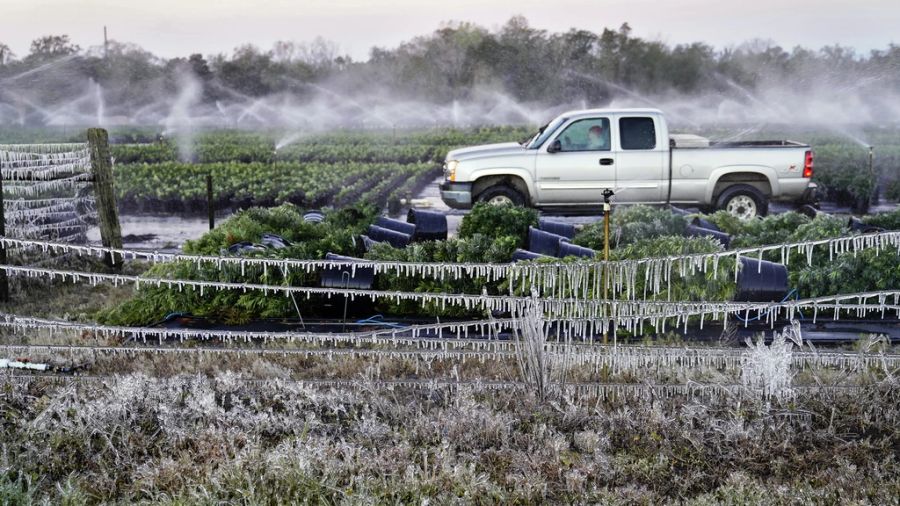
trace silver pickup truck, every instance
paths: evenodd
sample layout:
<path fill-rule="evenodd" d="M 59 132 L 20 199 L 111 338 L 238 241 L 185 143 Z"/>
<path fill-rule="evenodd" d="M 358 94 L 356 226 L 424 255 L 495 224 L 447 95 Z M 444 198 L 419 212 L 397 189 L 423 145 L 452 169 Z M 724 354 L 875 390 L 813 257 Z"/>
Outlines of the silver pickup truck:
<path fill-rule="evenodd" d="M 614 203 L 680 204 L 710 209 L 724 209 L 745 220 L 766 213 L 770 200 L 804 203 L 814 202 L 816 185 L 810 181 L 813 174 L 813 154 L 810 146 L 792 141 L 713 142 L 695 135 L 670 135 L 663 112 L 655 109 L 599 109 L 567 112 L 556 118 L 523 143 L 500 143 L 452 150 L 447 155 L 441 192 L 442 200 L 452 208 L 469 209 L 474 202 L 507 203 L 545 208 L 595 208 L 602 204 L 604 189 L 615 191 Z"/>

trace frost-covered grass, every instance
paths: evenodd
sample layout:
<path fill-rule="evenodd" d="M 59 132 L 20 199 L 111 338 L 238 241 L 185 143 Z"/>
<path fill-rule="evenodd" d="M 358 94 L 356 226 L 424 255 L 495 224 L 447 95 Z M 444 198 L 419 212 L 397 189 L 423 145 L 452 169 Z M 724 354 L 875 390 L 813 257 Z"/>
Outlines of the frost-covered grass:
<path fill-rule="evenodd" d="M 735 503 L 847 502 L 888 504 L 898 497 L 900 470 L 896 457 L 900 403 L 897 382 L 882 381 L 861 394 L 807 396 L 788 402 L 694 402 L 682 399 L 610 403 L 560 398 L 548 403 L 520 393 L 467 388 L 416 392 L 373 389 L 363 381 L 354 390 L 316 390 L 285 383 L 251 384 L 230 373 L 211 378 L 184 375 L 163 380 L 135 374 L 111 382 L 65 386 L 4 384 L 0 405 L 3 413 L 0 502 L 24 504 L 41 502 L 159 502 L 175 504 L 250 503 L 422 503 L 530 503 L 549 502 L 656 503 L 683 500 L 694 504 Z"/>

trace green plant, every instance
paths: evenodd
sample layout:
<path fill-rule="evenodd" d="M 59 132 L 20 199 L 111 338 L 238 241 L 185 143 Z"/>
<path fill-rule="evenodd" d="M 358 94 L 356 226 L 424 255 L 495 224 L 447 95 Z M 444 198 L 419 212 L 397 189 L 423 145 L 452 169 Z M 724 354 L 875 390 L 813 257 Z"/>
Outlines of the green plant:
<path fill-rule="evenodd" d="M 416 262 L 461 263 L 508 263 L 514 250 L 518 247 L 519 238 L 509 235 L 497 237 L 479 234 L 475 234 L 470 237 L 451 239 L 444 241 L 429 241 L 412 244 L 403 249 L 394 248 L 386 244 L 379 244 L 365 254 L 365 258 L 373 260 Z M 478 278 L 447 279 L 441 280 L 382 274 L 376 279 L 376 287 L 383 290 L 420 292 L 479 293 L 499 294 L 504 284 L 495 282 L 490 283 Z M 387 301 L 380 301 L 377 306 L 383 311 L 390 314 L 430 315 L 443 316 L 481 316 L 481 311 L 470 311 L 458 306 L 445 306 L 431 303 L 423 305 L 413 301 L 402 301 L 398 303 Z"/>
<path fill-rule="evenodd" d="M 610 241 L 611 247 L 618 247 L 643 240 L 657 237 L 682 235 L 687 227 L 684 218 L 667 210 L 643 205 L 634 206 L 616 207 L 611 215 L 610 232 Z M 603 221 L 601 219 L 584 227 L 573 239 L 573 243 L 597 250 L 602 250 L 604 245 Z"/>
<path fill-rule="evenodd" d="M 464 216 L 459 229 L 459 237 L 464 238 L 472 237 L 479 234 L 487 237 L 498 238 L 507 236 L 516 237 L 518 245 L 523 245 L 527 239 L 528 227 L 538 225 L 538 215 L 536 210 L 520 206 L 504 205 L 492 205 L 485 203 L 477 203 L 469 213 Z"/>
<path fill-rule="evenodd" d="M 219 255 L 230 245 L 244 241 L 259 242 L 263 233 L 276 234 L 291 242 L 289 247 L 242 254 L 246 256 L 306 259 L 322 259 L 327 252 L 357 257 L 361 252 L 361 244 L 356 237 L 374 220 L 377 213 L 375 207 L 367 206 L 325 211 L 325 223 L 309 223 L 303 220 L 303 211 L 290 203 L 274 208 L 254 208 L 239 212 L 199 239 L 185 243 L 185 252 L 192 254 Z M 145 286 L 134 292 L 134 297 L 112 308 L 101 311 L 96 317 L 104 323 L 124 325 L 143 325 L 158 321 L 171 312 L 186 312 L 230 323 L 244 323 L 254 318 L 295 316 L 296 311 L 290 298 L 256 291 L 216 290 L 179 289 L 175 288 Z M 282 272 L 253 270 L 245 271 L 238 266 L 217 266 L 211 263 L 175 262 L 152 266 L 144 275 L 151 277 L 300 286 L 312 284 L 318 280 L 317 274 L 300 271 Z M 309 313 L 316 313 L 318 297 L 311 297 L 304 305 Z"/>
<path fill-rule="evenodd" d="M 890 212 L 871 215 L 863 217 L 863 221 L 868 225 L 880 227 L 889 230 L 900 230 L 900 208 Z"/>
<path fill-rule="evenodd" d="M 734 260 L 726 257 L 720 261 L 717 275 L 711 271 L 683 277 L 675 276 L 666 291 L 652 298 L 687 301 L 724 301 L 731 300 L 734 294 L 735 287 L 733 275 Z M 665 256 L 710 253 L 722 251 L 721 244 L 711 237 L 662 236 L 642 240 L 611 250 L 611 260 L 629 260 Z M 634 292 L 641 298 L 645 292 L 645 276 L 637 275 L 635 281 Z"/>

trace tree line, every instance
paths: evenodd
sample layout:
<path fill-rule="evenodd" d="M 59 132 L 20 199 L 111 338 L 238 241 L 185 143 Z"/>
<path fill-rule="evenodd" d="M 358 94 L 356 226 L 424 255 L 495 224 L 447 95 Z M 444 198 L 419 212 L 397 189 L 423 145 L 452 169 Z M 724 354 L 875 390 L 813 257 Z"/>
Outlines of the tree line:
<path fill-rule="evenodd" d="M 28 54 L 20 58 L 0 42 L 0 80 L 8 90 L 24 90 L 30 97 L 51 103 L 56 99 L 73 96 L 88 79 L 104 88 L 108 99 L 140 106 L 178 88 L 185 72 L 201 84 L 202 100 L 209 102 L 286 93 L 298 96 L 317 93 L 314 85 L 321 84 L 348 92 L 389 90 L 410 98 L 437 102 L 468 99 L 475 90 L 496 89 L 519 101 L 553 102 L 581 100 L 600 105 L 622 94 L 700 94 L 712 91 L 739 93 L 771 82 L 797 87 L 809 86 L 826 79 L 851 83 L 866 79 L 889 90 L 900 91 L 900 45 L 861 54 L 849 47 L 829 46 L 816 50 L 799 47 L 785 49 L 770 41 L 754 40 L 736 47 L 718 49 L 702 42 L 672 45 L 635 36 L 629 25 L 595 31 L 573 29 L 559 34 L 531 27 L 524 17 L 514 17 L 494 31 L 470 22 L 446 23 L 433 32 L 402 43 L 393 48 L 372 47 L 367 61 L 356 61 L 340 52 L 335 44 L 319 38 L 309 43 L 277 42 L 270 50 L 244 44 L 230 54 L 200 55 L 163 59 L 134 44 L 110 41 L 107 46 L 82 50 L 65 35 L 44 36 L 33 41 Z M 28 73 L 45 65 L 52 68 Z"/>

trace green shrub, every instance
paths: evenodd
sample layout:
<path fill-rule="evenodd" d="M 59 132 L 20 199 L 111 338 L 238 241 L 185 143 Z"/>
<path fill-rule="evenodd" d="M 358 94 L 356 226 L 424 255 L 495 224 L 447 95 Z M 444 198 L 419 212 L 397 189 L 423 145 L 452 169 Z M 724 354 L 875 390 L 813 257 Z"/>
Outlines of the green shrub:
<path fill-rule="evenodd" d="M 538 226 L 538 214 L 536 210 L 520 206 L 504 205 L 492 205 L 485 203 L 478 203 L 473 208 L 462 220 L 458 233 L 460 238 L 469 238 L 478 235 L 494 238 L 500 238 L 506 236 L 511 236 L 518 239 L 518 245 L 523 245 L 527 239 L 528 226 Z"/>
<path fill-rule="evenodd" d="M 751 220 L 741 220 L 724 211 L 719 211 L 704 218 L 713 223 L 724 232 L 732 236 L 731 248 L 739 248 L 768 245 L 838 237 L 847 233 L 845 220 L 841 217 L 820 214 L 814 219 L 796 212 L 789 212 L 771 215 L 763 218 Z"/>
<path fill-rule="evenodd" d="M 403 249 L 394 248 L 386 244 L 378 244 L 364 256 L 368 259 L 386 261 L 461 263 L 509 263 L 514 250 L 518 247 L 518 238 L 509 235 L 497 237 L 476 234 L 469 237 L 439 241 L 430 241 L 412 244 Z M 440 280 L 381 274 L 376 279 L 376 288 L 384 290 L 416 292 L 439 292 L 481 294 L 484 289 L 490 294 L 498 295 L 506 285 L 502 282 L 489 282 L 480 278 L 464 278 L 457 280 L 448 279 Z M 424 304 L 414 301 L 402 301 L 398 303 L 391 301 L 380 301 L 377 306 L 381 311 L 391 314 L 444 316 L 449 317 L 475 317 L 484 316 L 480 310 L 468 311 L 461 307 L 449 305 L 443 308 L 438 304 Z"/>
<path fill-rule="evenodd" d="M 821 146 L 817 146 L 815 150 L 815 166 L 814 179 L 819 185 L 819 190 L 824 199 L 852 206 L 856 211 L 865 212 L 874 194 L 882 165 L 880 159 L 871 172 L 868 165 L 868 152 L 856 145 L 844 144 L 828 144 Z"/>
<path fill-rule="evenodd" d="M 890 212 L 871 215 L 863 217 L 862 219 L 866 224 L 883 228 L 887 230 L 900 230 L 900 208 Z"/>
<path fill-rule="evenodd" d="M 681 301 L 719 301 L 732 300 L 735 288 L 734 278 L 730 274 L 734 268 L 733 258 L 722 258 L 719 263 L 717 276 L 711 271 L 684 277 L 674 275 L 671 285 L 671 293 L 665 291 L 653 298 Z M 636 242 L 611 250 L 611 260 L 631 260 L 656 257 L 722 252 L 722 245 L 711 237 L 701 237 L 661 236 L 650 239 L 642 239 Z M 634 292 L 641 298 L 645 289 L 645 280 L 642 272 L 636 277 Z"/>
<path fill-rule="evenodd" d="M 277 234 L 293 243 L 289 247 L 244 254 L 244 256 L 304 259 L 321 259 L 329 252 L 357 257 L 363 248 L 356 236 L 375 219 L 376 211 L 371 205 L 325 212 L 325 223 L 316 224 L 303 221 L 303 211 L 295 206 L 286 204 L 272 209 L 253 208 L 239 212 L 199 239 L 185 243 L 185 252 L 190 254 L 219 255 L 230 245 L 244 241 L 258 243 L 263 233 Z M 244 323 L 255 318 L 296 316 L 296 311 L 290 298 L 256 291 L 205 290 L 201 296 L 199 289 L 143 286 L 132 298 L 113 308 L 97 314 L 98 320 L 104 323 L 118 325 L 146 325 L 160 320 L 170 312 L 186 312 L 231 324 Z M 211 263 L 173 262 L 153 266 L 145 273 L 145 277 L 230 282 L 259 283 L 274 285 L 309 286 L 318 280 L 317 274 L 294 269 L 286 275 L 273 269 L 266 272 L 248 271 L 243 275 L 239 266 L 225 265 L 218 267 Z M 315 312 L 318 302 L 325 297 L 304 298 L 305 311 Z"/>
<path fill-rule="evenodd" d="M 676 236 L 683 235 L 686 228 L 686 222 L 682 216 L 677 215 L 666 209 L 642 205 L 635 205 L 622 208 L 615 208 L 611 216 L 610 231 L 610 247 L 619 247 L 646 239 L 667 236 Z M 602 251 L 604 245 L 603 220 L 601 219 L 586 226 L 572 239 L 575 244 Z"/>

